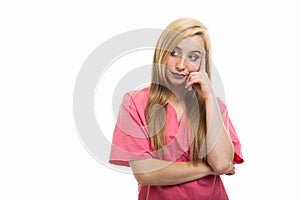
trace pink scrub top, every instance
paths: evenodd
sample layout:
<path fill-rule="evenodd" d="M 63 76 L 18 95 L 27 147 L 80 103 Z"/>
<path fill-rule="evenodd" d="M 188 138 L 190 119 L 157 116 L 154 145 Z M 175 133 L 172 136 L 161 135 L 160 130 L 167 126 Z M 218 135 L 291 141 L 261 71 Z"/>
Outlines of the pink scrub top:
<path fill-rule="evenodd" d="M 178 123 L 176 112 L 171 104 L 167 104 L 166 110 L 167 118 L 166 116 L 165 133 L 166 144 L 163 156 L 159 155 L 151 148 L 144 114 L 148 98 L 149 87 L 129 92 L 125 94 L 121 104 L 113 136 L 109 163 L 129 167 L 129 161 L 153 158 L 179 162 L 189 161 L 189 144 L 185 133 L 186 119 L 185 113 Z M 223 200 L 228 199 L 228 197 L 220 176 L 218 175 L 209 175 L 202 178 L 192 181 L 180 184 L 167 186 L 138 186 L 139 192 L 138 199 L 143 200 L 147 199 L 152 200 L 200 200 L 204 199 Z M 234 162 L 236 165 L 244 162 L 241 150 L 241 145 L 238 137 L 228 115 L 226 106 L 218 97 L 218 102 L 225 126 L 231 138 L 234 148 Z"/>

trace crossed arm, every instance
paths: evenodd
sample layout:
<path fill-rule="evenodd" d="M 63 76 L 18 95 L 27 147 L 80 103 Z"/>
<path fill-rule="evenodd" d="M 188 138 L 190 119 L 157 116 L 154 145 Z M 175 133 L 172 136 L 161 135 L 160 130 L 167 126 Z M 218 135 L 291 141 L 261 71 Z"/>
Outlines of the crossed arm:
<path fill-rule="evenodd" d="M 150 158 L 150 159 L 130 161 L 130 165 L 136 179 L 140 185 L 173 185 L 195 180 L 213 174 L 217 174 L 221 175 L 224 174 L 231 175 L 235 173 L 235 169 L 233 163 L 233 146 L 230 138 L 224 126 L 220 112 L 217 108 L 217 102 L 211 101 L 213 102 L 208 103 L 207 108 L 208 113 L 210 113 L 207 117 L 208 121 L 207 142 L 207 147 L 208 151 L 207 158 L 207 163 L 198 161 L 196 162 L 174 162 Z M 211 120 L 214 120 L 214 126 L 211 126 Z"/>
<path fill-rule="evenodd" d="M 213 174 L 234 174 L 234 166 L 232 165 L 227 169 L 221 172 L 215 172 L 211 166 L 204 162 L 174 162 L 150 158 L 150 159 L 130 161 L 130 165 L 136 179 L 140 185 L 173 185 L 195 180 Z"/>
<path fill-rule="evenodd" d="M 211 167 L 203 162 L 199 162 L 195 163 L 191 162 L 173 162 L 162 160 L 154 159 L 150 158 L 150 159 L 131 161 L 130 165 L 136 179 L 140 185 L 173 185 L 182 183 L 198 179 L 213 173 Z"/>

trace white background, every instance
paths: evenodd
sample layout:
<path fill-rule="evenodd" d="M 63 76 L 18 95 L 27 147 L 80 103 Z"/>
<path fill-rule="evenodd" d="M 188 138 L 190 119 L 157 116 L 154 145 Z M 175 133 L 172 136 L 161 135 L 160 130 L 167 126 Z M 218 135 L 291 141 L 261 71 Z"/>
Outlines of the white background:
<path fill-rule="evenodd" d="M 137 199 L 137 185 L 132 175 L 119 173 L 104 166 L 95 160 L 86 150 L 80 141 L 73 118 L 73 92 L 76 78 L 83 63 L 90 53 L 103 42 L 115 35 L 137 28 L 163 28 L 176 18 L 183 17 L 194 17 L 203 22 L 209 29 L 213 48 L 213 61 L 217 66 L 225 88 L 226 101 L 231 118 L 242 143 L 245 163 L 237 166 L 236 175 L 222 178 L 231 200 L 262 199 L 295 199 L 300 198 L 297 181 L 299 177 L 298 171 L 299 133 L 299 75 L 300 59 L 299 55 L 300 33 L 299 22 L 300 14 L 296 1 L 249 1 L 245 3 L 238 1 L 111 1 L 99 1 L 8 1 L 0 3 L 0 132 L 0 199 L 121 199 Z"/>

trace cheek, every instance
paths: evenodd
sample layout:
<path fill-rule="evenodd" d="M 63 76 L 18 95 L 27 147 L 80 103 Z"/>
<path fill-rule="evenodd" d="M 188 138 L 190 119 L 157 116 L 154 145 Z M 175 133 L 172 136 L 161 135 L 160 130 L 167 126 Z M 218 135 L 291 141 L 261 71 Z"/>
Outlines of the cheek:
<path fill-rule="evenodd" d="M 169 57 L 166 63 L 167 67 L 172 68 L 174 67 L 176 62 L 175 58 L 171 57 Z"/>
<path fill-rule="evenodd" d="M 192 66 L 191 66 L 188 68 L 189 70 L 188 69 L 189 73 L 198 71 L 196 67 Z"/>
<path fill-rule="evenodd" d="M 197 63 L 189 63 L 189 69 L 188 67 L 189 71 L 190 72 L 194 72 L 199 71 L 200 67 L 200 62 L 195 62 Z"/>

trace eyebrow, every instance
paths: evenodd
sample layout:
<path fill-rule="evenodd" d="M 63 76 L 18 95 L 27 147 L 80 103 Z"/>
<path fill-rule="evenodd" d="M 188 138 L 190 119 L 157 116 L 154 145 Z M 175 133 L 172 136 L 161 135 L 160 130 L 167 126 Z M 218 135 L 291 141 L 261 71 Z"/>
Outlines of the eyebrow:
<path fill-rule="evenodd" d="M 201 54 L 203 53 L 199 50 L 195 50 L 190 52 L 197 53 Z M 177 49 L 182 51 L 183 50 L 179 47 L 177 46 L 173 49 Z"/>

